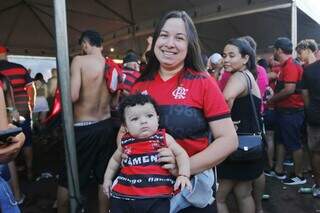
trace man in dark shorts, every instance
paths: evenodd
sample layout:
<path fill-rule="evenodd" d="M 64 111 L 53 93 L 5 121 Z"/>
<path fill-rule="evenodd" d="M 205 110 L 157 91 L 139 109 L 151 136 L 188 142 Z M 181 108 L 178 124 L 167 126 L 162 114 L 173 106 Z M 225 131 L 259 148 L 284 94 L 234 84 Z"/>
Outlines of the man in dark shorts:
<path fill-rule="evenodd" d="M 72 62 L 71 67 L 71 96 L 73 104 L 74 122 L 79 177 L 80 190 L 84 189 L 88 184 L 91 171 L 99 184 L 98 190 L 99 208 L 99 212 L 108 212 L 108 201 L 102 190 L 103 178 L 107 164 L 115 149 L 115 134 L 113 130 L 113 124 L 110 118 L 110 103 L 112 96 L 108 89 L 104 76 L 105 74 L 105 59 L 102 54 L 102 38 L 96 31 L 84 31 L 81 36 L 79 42 L 85 55 L 75 57 Z M 58 212 L 68 212 L 68 199 L 67 178 L 66 169 L 63 169 L 59 179 L 59 183 L 57 196 Z"/>
<path fill-rule="evenodd" d="M 278 37 L 274 44 L 274 56 L 275 60 L 279 61 L 281 65 L 281 72 L 277 81 L 274 96 L 267 103 L 275 103 L 276 123 L 275 133 L 276 139 L 276 162 L 274 170 L 274 173 L 277 178 L 282 180 L 283 183 L 287 185 L 297 185 L 306 183 L 306 179 L 303 177 L 302 170 L 302 159 L 303 155 L 301 141 L 301 132 L 304 120 L 304 105 L 301 93 L 301 88 L 300 84 L 303 72 L 302 67 L 294 61 L 291 55 L 292 53 L 292 43 L 288 38 L 282 37 Z M 285 149 L 292 152 L 294 163 L 294 175 L 289 177 L 286 176 L 283 169 L 283 163 L 285 155 Z"/>
<path fill-rule="evenodd" d="M 318 51 L 317 44 L 314 39 L 307 39 L 302 41 L 297 45 L 296 50 L 300 59 L 305 63 L 304 70 L 302 81 L 302 93 L 305 105 L 308 139 L 308 145 L 311 155 L 311 163 L 313 171 L 312 172 L 314 176 L 314 181 L 315 183 L 312 189 L 312 193 L 314 198 L 320 198 L 320 83 L 320 61 L 316 57 L 315 53 Z"/>

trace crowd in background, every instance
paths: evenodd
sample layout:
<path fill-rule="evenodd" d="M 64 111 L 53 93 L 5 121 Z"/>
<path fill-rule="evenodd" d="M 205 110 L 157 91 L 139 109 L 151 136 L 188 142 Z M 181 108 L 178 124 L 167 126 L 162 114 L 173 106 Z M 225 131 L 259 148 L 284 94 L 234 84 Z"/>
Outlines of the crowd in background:
<path fill-rule="evenodd" d="M 134 189 L 131 195 L 111 193 L 111 206 L 102 190 L 108 161 L 116 149 L 116 144 L 126 143 L 119 139 L 127 132 L 126 125 L 118 108 L 120 103 L 133 93 L 149 94 L 159 106 L 159 126 L 167 131 L 189 156 L 190 162 L 190 171 L 184 175 L 180 173 L 180 165 L 175 159 L 175 155 L 169 148 L 159 151 L 159 159 L 172 176 L 185 176 L 192 181 L 216 167 L 215 174 L 217 178 L 211 186 L 215 199 L 200 208 L 192 202 L 178 212 L 214 212 L 225 213 L 229 212 L 227 202 L 229 195 L 234 194 L 239 211 L 245 213 L 263 213 L 262 199 L 268 197 L 264 192 L 266 185 L 265 176 L 277 179 L 287 186 L 300 185 L 307 183 L 305 172 L 312 172 L 314 184 L 311 191 L 314 198 L 320 198 L 320 86 L 320 52 L 314 39 L 301 40 L 295 48 L 289 38 L 283 37 L 275 38 L 274 45 L 267 58 L 257 55 L 257 43 L 250 35 L 229 39 L 222 50 L 217 50 L 208 57 L 201 53 L 197 32 L 190 17 L 185 12 L 174 11 L 165 15 L 155 30 L 154 35 L 147 38 L 147 48 L 141 57 L 132 50 L 128 50 L 123 60 L 123 64 L 115 64 L 102 56 L 102 39 L 98 32 L 85 31 L 80 39 L 80 44 L 84 54 L 73 59 L 71 66 L 71 95 L 73 104 L 80 183 L 81 190 L 87 186 L 89 177 L 92 171 L 99 184 L 99 211 L 104 212 L 110 208 L 112 212 L 123 212 L 125 208 L 140 208 L 154 212 L 153 206 L 171 206 L 170 202 L 162 203 L 161 193 L 148 200 L 142 192 Z M 52 70 L 52 77 L 47 83 L 39 72 L 33 80 L 25 67 L 6 61 L 7 49 L 0 46 L 0 112 L 8 113 L 9 120 L 1 126 L 1 130 L 7 128 L 8 122 L 23 128 L 25 140 L 19 135 L 13 139 L 25 142 L 22 148 L 28 180 L 34 181 L 31 134 L 40 134 L 53 128 L 49 134 L 58 134 L 55 129 L 61 124 L 58 116 L 61 108 L 57 76 L 59 72 Z M 258 160 L 238 162 L 232 161 L 228 156 L 237 149 L 237 135 L 257 132 L 262 135 L 264 146 L 263 155 Z M 16 166 L 11 156 L 10 160 L 1 160 L 0 184 L 7 187 L 6 182 L 10 183 L 14 197 L 13 208 L 18 212 L 17 205 L 23 203 L 25 196 L 20 190 Z M 59 178 L 57 198 L 58 212 L 68 212 L 68 190 L 65 172 L 61 172 Z M 121 176 L 119 192 L 127 192 L 121 188 L 129 184 L 123 180 L 134 181 L 127 176 Z M 1 212 L 15 212 L 6 210 L 5 203 L 10 201 L 0 198 Z M 305 168 L 303 158 L 305 153 L 309 154 L 310 167 Z M 287 173 L 285 163 L 293 165 L 293 174 Z M 140 198 L 142 203 L 132 203 L 128 200 Z M 0 146 L 0 160 L 5 154 L 1 152 L 7 148 Z M 131 105 L 145 106 L 141 103 Z M 156 186 L 148 183 L 150 188 Z"/>

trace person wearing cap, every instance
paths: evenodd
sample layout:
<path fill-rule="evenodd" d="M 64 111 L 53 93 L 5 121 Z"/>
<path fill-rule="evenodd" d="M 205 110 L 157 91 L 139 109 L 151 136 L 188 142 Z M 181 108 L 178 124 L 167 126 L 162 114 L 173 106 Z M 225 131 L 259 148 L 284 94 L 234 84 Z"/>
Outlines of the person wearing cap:
<path fill-rule="evenodd" d="M 223 60 L 222 56 L 218 53 L 215 53 L 211 55 L 208 61 L 207 67 L 208 69 L 208 71 L 212 77 L 213 77 L 218 81 L 220 80 L 221 76 L 222 75 L 224 71 L 223 66 Z"/>
<path fill-rule="evenodd" d="M 113 120 L 115 132 L 116 131 L 117 133 L 121 125 L 121 121 L 120 117 L 121 117 L 117 109 L 119 103 L 123 97 L 124 96 L 126 96 L 130 94 L 131 88 L 136 81 L 140 76 L 140 69 L 139 58 L 137 54 L 132 50 L 128 50 L 127 53 L 123 59 L 123 65 L 122 76 L 120 86 L 120 91 L 119 95 L 115 98 L 112 105 L 115 106 L 111 108 L 111 115 Z"/>
<path fill-rule="evenodd" d="M 132 51 L 128 51 L 128 52 L 124 58 L 123 61 L 123 74 L 122 81 L 123 79 L 122 86 L 122 94 L 124 95 L 128 95 L 130 92 L 131 88 L 135 82 L 140 76 L 140 70 L 139 59 L 138 55 L 134 52 Z"/>
<path fill-rule="evenodd" d="M 125 56 L 123 60 L 123 65 L 125 68 L 137 71 L 140 71 L 139 58 L 139 57 L 134 51 L 130 50 L 129 50 Z"/>
<path fill-rule="evenodd" d="M 303 40 L 297 45 L 296 50 L 300 59 L 304 62 L 304 71 L 302 79 L 302 93 L 305 105 L 305 110 L 307 127 L 308 139 L 308 147 L 310 151 L 311 157 L 312 172 L 314 176 L 314 185 L 312 188 L 312 193 L 314 198 L 320 198 L 320 100 L 320 61 L 316 57 L 316 52 L 318 51 L 317 44 L 314 39 L 307 39 Z"/>
<path fill-rule="evenodd" d="M 274 44 L 274 56 L 275 60 L 279 61 L 281 65 L 281 72 L 277 81 L 274 95 L 268 101 L 268 103 L 275 103 L 276 123 L 275 131 L 276 151 L 276 163 L 271 175 L 283 181 L 284 184 L 289 185 L 297 185 L 306 183 L 306 179 L 303 177 L 302 168 L 302 163 L 303 153 L 300 140 L 301 136 L 301 130 L 304 120 L 304 105 L 301 93 L 301 84 L 300 84 L 303 72 L 302 67 L 293 60 L 292 55 L 292 43 L 287 37 L 278 37 Z M 294 175 L 289 177 L 288 178 L 284 172 L 283 163 L 285 156 L 285 150 L 292 152 L 294 164 Z"/>
<path fill-rule="evenodd" d="M 14 63 L 7 61 L 7 49 L 3 46 L 0 45 L 0 73 L 8 78 L 13 88 L 13 92 L 14 100 L 16 107 L 19 113 L 24 119 L 23 121 L 17 121 L 19 126 L 22 128 L 26 138 L 23 149 L 24 156 L 27 169 L 27 176 L 30 181 L 33 176 L 32 166 L 33 156 L 31 137 L 32 132 L 31 129 L 32 112 L 35 102 L 35 95 L 36 97 L 35 87 L 31 78 L 26 68 L 19 64 Z"/>

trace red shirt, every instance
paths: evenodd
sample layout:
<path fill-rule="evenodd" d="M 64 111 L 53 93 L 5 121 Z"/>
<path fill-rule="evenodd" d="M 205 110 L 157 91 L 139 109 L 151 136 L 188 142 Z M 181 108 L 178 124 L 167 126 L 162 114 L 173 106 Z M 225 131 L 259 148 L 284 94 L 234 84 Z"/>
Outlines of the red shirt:
<path fill-rule="evenodd" d="M 275 73 L 279 78 L 279 76 L 281 72 L 281 65 L 275 65 L 277 66 L 272 66 L 271 69 L 271 71 Z M 276 83 L 278 79 L 270 79 L 269 82 L 269 86 L 274 90 L 275 90 L 276 84 Z"/>
<path fill-rule="evenodd" d="M 277 93 L 283 89 L 285 84 L 288 83 L 292 83 L 296 84 L 296 92 L 286 98 L 279 101 L 275 103 L 277 109 L 278 108 L 302 108 L 304 107 L 304 103 L 302 97 L 302 96 L 298 91 L 299 83 L 301 82 L 303 71 L 302 67 L 298 64 L 294 62 L 291 56 L 288 60 L 283 63 L 281 72 L 280 73 L 275 90 L 275 93 Z"/>
<path fill-rule="evenodd" d="M 208 122 L 225 118 L 230 116 L 230 112 L 222 94 L 215 80 L 206 72 L 196 72 L 190 69 L 187 69 L 180 72 L 173 77 L 165 81 L 161 77 L 158 72 L 153 80 L 146 80 L 142 82 L 137 82 L 133 87 L 132 92 L 139 92 L 146 93 L 153 97 L 159 106 L 160 114 L 160 126 L 166 129 L 167 132 L 174 137 L 177 142 L 185 149 L 187 153 L 191 156 L 205 149 L 208 145 L 208 138 L 210 130 Z"/>

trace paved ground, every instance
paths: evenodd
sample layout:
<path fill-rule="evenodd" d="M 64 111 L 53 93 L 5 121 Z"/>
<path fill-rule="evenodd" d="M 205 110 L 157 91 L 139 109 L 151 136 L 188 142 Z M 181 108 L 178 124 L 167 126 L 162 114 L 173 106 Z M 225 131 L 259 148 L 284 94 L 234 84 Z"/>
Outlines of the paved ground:
<path fill-rule="evenodd" d="M 35 181 L 28 182 L 22 172 L 21 174 L 20 172 L 22 189 L 27 196 L 27 198 L 23 208 L 24 213 L 55 213 L 57 209 L 53 209 L 52 206 L 56 198 L 56 188 L 57 186 L 55 176 L 57 173 L 59 163 L 63 161 L 64 156 L 63 145 L 60 137 L 58 141 L 55 139 L 50 139 L 46 141 L 37 139 L 34 142 L 35 160 L 34 158 L 35 166 L 35 177 L 45 172 L 48 172 L 53 175 L 53 178 L 45 178 Z M 267 178 L 266 193 L 270 194 L 270 199 L 266 201 L 263 201 L 263 206 L 266 213 L 320 213 L 320 199 L 316 199 L 312 198 L 311 194 L 302 194 L 298 193 L 299 187 L 286 187 L 277 180 L 271 178 Z M 95 182 L 92 182 L 87 192 L 90 198 L 87 202 L 88 212 L 96 212 L 97 202 Z M 230 211 L 232 213 L 237 213 L 233 199 L 230 199 L 229 203 L 233 206 Z M 309 173 L 308 178 L 308 183 L 304 186 L 311 186 L 312 181 Z"/>

